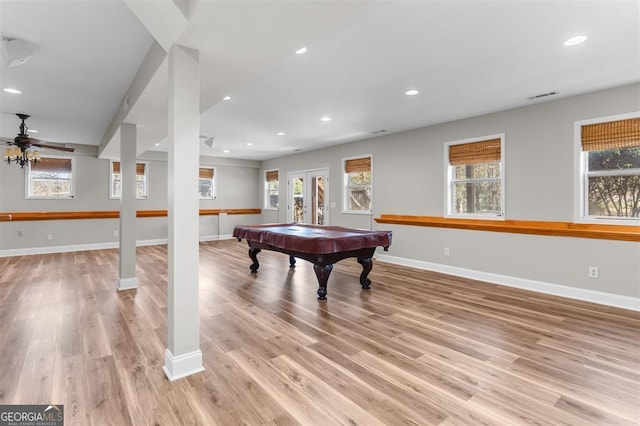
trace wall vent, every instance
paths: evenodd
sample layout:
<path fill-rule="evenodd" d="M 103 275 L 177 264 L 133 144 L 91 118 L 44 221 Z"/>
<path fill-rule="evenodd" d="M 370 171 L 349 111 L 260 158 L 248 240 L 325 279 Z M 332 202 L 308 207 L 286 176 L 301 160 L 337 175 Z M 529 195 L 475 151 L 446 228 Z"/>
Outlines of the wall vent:
<path fill-rule="evenodd" d="M 558 93 L 555 91 L 552 92 L 544 93 L 532 96 L 527 98 L 527 99 L 532 100 L 534 100 L 550 96 L 556 95 Z"/>

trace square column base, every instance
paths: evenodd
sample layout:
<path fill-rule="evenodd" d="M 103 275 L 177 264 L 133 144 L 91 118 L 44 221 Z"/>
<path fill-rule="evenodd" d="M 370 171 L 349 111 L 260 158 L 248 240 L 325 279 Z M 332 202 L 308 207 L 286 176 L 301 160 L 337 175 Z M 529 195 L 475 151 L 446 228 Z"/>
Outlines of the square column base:
<path fill-rule="evenodd" d="M 117 281 L 117 290 L 119 291 L 133 289 L 137 288 L 137 279 L 138 278 L 135 277 L 131 278 L 119 278 Z"/>
<path fill-rule="evenodd" d="M 165 374 L 170 381 L 174 381 L 205 370 L 202 359 L 202 352 L 199 350 L 175 357 L 168 348 L 165 353 L 165 365 L 162 367 Z"/>

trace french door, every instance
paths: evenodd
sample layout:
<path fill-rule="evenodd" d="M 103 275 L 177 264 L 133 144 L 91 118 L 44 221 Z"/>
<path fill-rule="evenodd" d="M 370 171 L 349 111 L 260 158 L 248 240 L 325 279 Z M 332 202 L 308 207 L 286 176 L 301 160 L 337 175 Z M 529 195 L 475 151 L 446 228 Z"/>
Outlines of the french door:
<path fill-rule="evenodd" d="M 292 172 L 288 174 L 288 207 L 289 221 L 295 223 L 300 223 L 322 225 L 329 225 L 329 220 L 328 216 L 329 186 L 328 182 L 329 176 L 329 169 L 321 169 L 319 170 L 296 172 Z"/>

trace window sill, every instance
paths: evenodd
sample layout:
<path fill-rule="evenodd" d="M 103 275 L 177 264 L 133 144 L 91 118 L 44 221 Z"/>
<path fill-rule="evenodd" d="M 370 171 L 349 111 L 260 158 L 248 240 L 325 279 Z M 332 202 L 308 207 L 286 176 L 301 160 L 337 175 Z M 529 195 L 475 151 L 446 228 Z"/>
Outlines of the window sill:
<path fill-rule="evenodd" d="M 373 212 L 369 210 L 363 211 L 365 210 L 359 211 L 361 210 L 344 210 L 340 213 L 344 214 L 363 215 L 372 215 L 373 213 Z"/>
<path fill-rule="evenodd" d="M 49 197 L 43 196 L 26 196 L 25 199 L 30 200 L 73 200 L 76 198 L 73 196 L 53 196 Z"/>
<path fill-rule="evenodd" d="M 373 219 L 378 223 L 461 229 L 536 235 L 556 236 L 640 242 L 640 227 L 633 225 L 613 225 L 542 221 L 514 220 L 491 220 L 446 218 L 442 217 L 399 215 L 382 214 L 379 218 Z"/>

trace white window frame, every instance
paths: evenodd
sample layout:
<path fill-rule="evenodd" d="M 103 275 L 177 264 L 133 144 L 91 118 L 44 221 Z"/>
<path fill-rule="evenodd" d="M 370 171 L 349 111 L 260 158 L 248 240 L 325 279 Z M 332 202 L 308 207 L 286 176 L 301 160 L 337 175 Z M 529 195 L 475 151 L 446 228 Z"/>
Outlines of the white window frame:
<path fill-rule="evenodd" d="M 373 172 L 374 165 L 373 154 L 369 153 L 370 154 L 365 154 L 348 157 L 342 159 L 341 169 L 343 177 L 343 192 L 342 209 L 341 213 L 359 215 L 373 215 L 373 205 L 374 201 L 373 188 L 374 170 Z M 347 161 L 362 158 L 366 158 L 369 157 L 371 162 L 370 177 L 370 183 L 371 205 L 369 210 L 358 210 L 348 209 L 349 203 L 349 182 L 348 173 L 345 172 L 345 166 Z"/>
<path fill-rule="evenodd" d="M 279 169 L 269 169 L 264 171 L 263 175 L 264 181 L 264 197 L 263 210 L 275 211 L 279 210 L 280 206 L 280 191 L 281 187 L 280 182 L 281 175 Z M 278 207 L 276 208 L 271 207 L 269 202 L 270 198 L 270 193 L 269 186 L 268 182 L 266 178 L 268 172 L 272 172 L 277 170 L 278 174 Z"/>
<path fill-rule="evenodd" d="M 201 165 L 200 164 L 199 169 L 206 169 L 213 170 L 213 178 L 211 179 L 212 191 L 212 196 L 210 197 L 202 197 L 198 188 L 199 199 L 204 200 L 215 200 L 217 196 L 217 187 L 216 183 L 217 175 L 217 171 L 216 167 L 212 166 L 205 165 Z M 198 180 L 200 181 L 200 179 L 198 176 Z M 199 186 L 199 181 L 198 184 Z"/>
<path fill-rule="evenodd" d="M 444 210 L 444 216 L 450 218 L 462 218 L 492 220 L 505 220 L 506 216 L 505 193 L 506 193 L 505 164 L 506 152 L 505 145 L 505 133 L 500 133 L 484 136 L 446 142 L 444 144 L 444 183 L 445 181 L 444 196 L 445 203 Z M 483 141 L 500 138 L 501 148 L 500 171 L 501 197 L 501 203 L 502 211 L 498 213 L 455 213 L 454 204 L 454 167 L 449 164 L 449 146 Z M 478 179 L 483 181 L 488 179 Z"/>
<path fill-rule="evenodd" d="M 588 176 L 620 175 L 625 173 L 617 173 L 614 171 L 605 171 L 588 173 L 588 153 L 582 150 L 582 127 L 586 125 L 612 121 L 616 121 L 640 117 L 640 111 L 582 120 L 574 122 L 574 222 L 579 223 L 623 225 L 631 225 L 640 226 L 640 219 L 636 218 L 616 218 L 597 216 L 592 216 L 588 214 Z"/>
<path fill-rule="evenodd" d="M 70 191 L 70 195 L 60 196 L 50 196 L 32 195 L 30 194 L 31 184 L 31 160 L 25 171 L 25 198 L 28 199 L 55 200 L 69 200 L 75 198 L 75 178 L 76 172 L 75 161 L 75 157 L 71 156 L 43 155 L 41 155 L 41 158 L 50 158 L 67 159 L 71 160 L 71 168 Z"/>
<path fill-rule="evenodd" d="M 122 162 L 119 160 L 110 160 L 109 165 L 109 186 L 108 190 L 109 195 L 109 199 L 119 200 L 122 196 L 118 195 L 113 194 L 113 181 L 114 177 L 113 168 L 113 162 L 119 162 L 122 168 Z M 136 168 L 138 164 L 144 164 L 145 168 L 144 180 L 144 184 L 145 194 L 142 196 L 137 196 L 136 194 L 136 199 L 149 199 L 149 181 L 148 177 L 149 169 L 149 165 L 147 161 L 136 161 Z"/>

